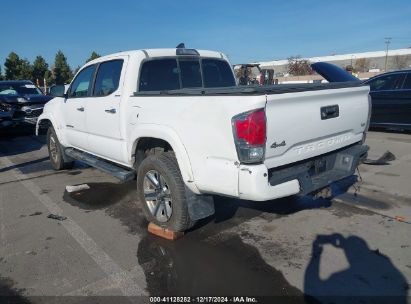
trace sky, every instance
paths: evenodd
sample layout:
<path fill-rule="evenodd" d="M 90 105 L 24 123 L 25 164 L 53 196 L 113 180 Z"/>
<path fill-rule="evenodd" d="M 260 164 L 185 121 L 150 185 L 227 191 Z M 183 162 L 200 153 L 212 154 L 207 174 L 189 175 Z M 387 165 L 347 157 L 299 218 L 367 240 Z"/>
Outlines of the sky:
<path fill-rule="evenodd" d="M 42 55 L 51 66 L 54 61 L 54 56 L 58 50 L 62 50 L 72 68 L 83 65 L 93 50 L 102 55 L 125 50 L 173 47 L 183 41 L 187 48 L 207 49 L 221 51 L 228 55 L 232 63 L 242 63 L 282 59 L 297 55 L 305 57 L 381 50 L 385 48 L 384 37 L 392 37 L 390 49 L 411 47 L 411 0 L 282 0 L 261 0 L 257 1 L 229 0 L 152 0 L 148 1 L 130 0 L 71 0 L 67 1 L 45 0 L 40 1 L 22 0 L 2 0 L 1 8 L 2 30 L 0 45 L 0 64 L 3 65 L 5 59 L 11 51 L 32 62 L 37 55 Z"/>

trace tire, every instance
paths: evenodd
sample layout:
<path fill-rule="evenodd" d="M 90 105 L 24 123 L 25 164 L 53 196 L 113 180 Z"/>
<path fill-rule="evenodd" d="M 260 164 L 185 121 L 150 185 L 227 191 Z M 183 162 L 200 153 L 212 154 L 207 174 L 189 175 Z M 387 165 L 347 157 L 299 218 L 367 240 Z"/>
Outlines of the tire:
<path fill-rule="evenodd" d="M 49 155 L 50 161 L 53 168 L 55 170 L 71 169 L 73 167 L 74 163 L 73 161 L 68 162 L 64 162 L 62 147 L 59 142 L 57 136 L 53 127 L 49 127 L 48 131 L 47 132 L 47 144 Z"/>
<path fill-rule="evenodd" d="M 168 152 L 158 154 L 150 155 L 142 161 L 137 171 L 137 192 L 139 201 L 141 202 L 143 211 L 148 221 L 152 222 L 161 227 L 174 231 L 185 231 L 194 226 L 195 222 L 190 219 L 188 210 L 185 186 L 176 160 L 174 154 Z"/>

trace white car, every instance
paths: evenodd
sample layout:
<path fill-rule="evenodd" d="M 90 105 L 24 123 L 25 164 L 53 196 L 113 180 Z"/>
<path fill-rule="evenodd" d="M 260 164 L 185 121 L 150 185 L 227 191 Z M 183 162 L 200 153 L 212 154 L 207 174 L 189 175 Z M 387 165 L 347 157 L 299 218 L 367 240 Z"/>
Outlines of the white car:
<path fill-rule="evenodd" d="M 219 52 L 181 48 L 128 51 L 102 57 L 89 62 L 81 68 L 71 83 L 67 93 L 47 103 L 37 125 L 37 133 L 47 132 L 50 160 L 56 170 L 70 167 L 76 158 L 109 173 L 124 181 L 137 177 L 137 188 L 139 199 L 148 220 L 170 230 L 179 231 L 187 230 L 199 219 L 214 214 L 213 194 L 257 201 L 265 201 L 292 195 L 304 195 L 321 189 L 336 181 L 353 174 L 361 158 L 366 156 L 368 148 L 363 145 L 370 114 L 369 87 L 354 83 L 340 83 L 297 85 L 282 85 L 262 87 L 236 87 L 234 75 L 226 56 Z"/>

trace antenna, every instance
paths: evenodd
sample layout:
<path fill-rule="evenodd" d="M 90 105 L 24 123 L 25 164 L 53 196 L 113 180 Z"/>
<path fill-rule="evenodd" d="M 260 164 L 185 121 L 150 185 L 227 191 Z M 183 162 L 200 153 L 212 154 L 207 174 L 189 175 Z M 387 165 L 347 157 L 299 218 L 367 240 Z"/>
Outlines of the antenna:
<path fill-rule="evenodd" d="M 183 43 L 179 43 L 181 44 L 178 44 L 176 48 L 181 48 L 185 49 L 185 44 Z"/>

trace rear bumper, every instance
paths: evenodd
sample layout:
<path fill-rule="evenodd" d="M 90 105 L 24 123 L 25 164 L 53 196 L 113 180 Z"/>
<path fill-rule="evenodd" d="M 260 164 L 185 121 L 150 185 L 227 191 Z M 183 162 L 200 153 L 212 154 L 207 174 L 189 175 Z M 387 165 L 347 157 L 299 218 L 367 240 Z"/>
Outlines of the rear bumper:
<path fill-rule="evenodd" d="M 367 156 L 368 146 L 356 144 L 351 146 L 319 156 L 285 166 L 269 169 L 264 164 L 252 166 L 241 165 L 239 173 L 239 198 L 260 201 L 270 200 L 296 194 L 304 195 L 327 186 L 336 181 L 352 175 L 355 171 L 361 160 Z"/>

